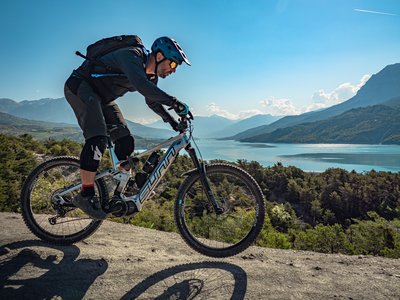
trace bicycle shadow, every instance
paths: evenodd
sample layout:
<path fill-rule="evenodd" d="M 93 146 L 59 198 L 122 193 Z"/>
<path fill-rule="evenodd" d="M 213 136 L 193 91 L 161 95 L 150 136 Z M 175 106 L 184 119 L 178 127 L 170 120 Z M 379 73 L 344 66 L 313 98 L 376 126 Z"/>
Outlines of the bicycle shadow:
<path fill-rule="evenodd" d="M 124 295 L 121 299 L 125 300 L 130 299 L 193 299 L 198 296 L 201 299 L 236 299 L 234 300 L 244 299 L 247 288 L 247 274 L 241 267 L 225 262 L 199 262 L 175 266 L 158 272 L 150 276 L 138 284 Z"/>
<path fill-rule="evenodd" d="M 63 299 L 82 299 L 97 277 L 104 273 L 108 269 L 108 264 L 105 260 L 77 259 L 80 253 L 79 247 L 73 246 L 57 246 L 48 244 L 38 240 L 26 240 L 5 245 L 0 247 L 0 299 L 52 299 L 61 297 Z M 45 247 L 47 253 L 50 247 L 55 253 L 45 257 L 36 251 L 31 247 Z M 63 253 L 61 258 L 59 252 Z"/>

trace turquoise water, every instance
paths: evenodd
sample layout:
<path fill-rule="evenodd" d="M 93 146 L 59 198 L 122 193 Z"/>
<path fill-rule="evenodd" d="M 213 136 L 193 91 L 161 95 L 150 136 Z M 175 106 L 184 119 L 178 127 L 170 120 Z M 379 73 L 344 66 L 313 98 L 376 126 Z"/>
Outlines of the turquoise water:
<path fill-rule="evenodd" d="M 229 161 L 236 161 L 239 159 L 254 160 L 265 166 L 271 166 L 279 162 L 286 166 L 290 165 L 298 167 L 305 171 L 313 171 L 320 172 L 332 167 L 345 169 L 349 171 L 354 170 L 358 172 L 369 171 L 373 169 L 377 171 L 383 171 L 400 172 L 400 145 L 366 145 L 344 144 L 262 144 L 243 143 L 232 141 L 222 141 L 211 139 L 200 139 L 196 141 L 204 159 L 208 160 L 213 159 L 223 159 Z"/>

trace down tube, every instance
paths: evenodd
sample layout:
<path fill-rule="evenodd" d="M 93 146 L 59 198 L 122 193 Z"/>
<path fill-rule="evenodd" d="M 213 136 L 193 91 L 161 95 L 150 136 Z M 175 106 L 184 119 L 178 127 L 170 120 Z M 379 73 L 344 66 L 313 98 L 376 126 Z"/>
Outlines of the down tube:
<path fill-rule="evenodd" d="M 186 136 L 182 136 L 182 138 L 171 145 L 166 152 L 160 162 L 157 166 L 153 171 L 143 187 L 142 188 L 139 195 L 139 200 L 141 204 L 147 199 L 150 194 L 155 188 L 160 180 L 164 175 L 175 159 L 179 153 L 181 149 L 187 145 L 188 141 Z"/>

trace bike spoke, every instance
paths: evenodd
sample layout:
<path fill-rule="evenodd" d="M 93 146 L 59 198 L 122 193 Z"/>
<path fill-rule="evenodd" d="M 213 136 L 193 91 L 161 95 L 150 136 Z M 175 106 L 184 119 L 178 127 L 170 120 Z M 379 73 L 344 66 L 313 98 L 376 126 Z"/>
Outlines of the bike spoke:
<path fill-rule="evenodd" d="M 34 218 L 40 227 L 41 227 L 47 232 L 56 235 L 67 235 L 76 233 L 83 230 L 93 221 L 81 212 L 74 209 L 63 208 L 65 216 L 60 216 L 54 207 L 58 205 L 53 198 L 53 194 L 69 187 L 79 182 L 79 168 L 76 166 L 58 166 L 41 173 L 36 179 L 31 192 L 31 208 Z M 72 193 L 62 196 L 69 202 L 75 195 L 73 191 Z M 52 216 L 59 216 L 55 224 L 50 224 L 49 219 Z"/>
<path fill-rule="evenodd" d="M 234 176 L 226 174 L 218 174 L 214 176 L 210 174 L 208 175 L 211 188 L 218 203 L 224 208 L 225 212 L 221 215 L 217 215 L 208 199 L 200 180 L 195 181 L 185 196 L 184 207 L 184 217 L 186 226 L 194 239 L 200 243 L 212 248 L 225 248 L 231 245 L 239 242 L 246 237 L 254 222 L 256 202 L 252 193 L 243 182 L 239 180 Z"/>

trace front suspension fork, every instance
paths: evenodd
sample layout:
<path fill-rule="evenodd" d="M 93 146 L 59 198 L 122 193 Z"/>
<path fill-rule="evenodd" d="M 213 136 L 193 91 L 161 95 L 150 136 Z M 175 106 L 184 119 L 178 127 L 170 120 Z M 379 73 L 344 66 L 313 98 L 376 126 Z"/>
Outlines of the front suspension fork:
<path fill-rule="evenodd" d="M 200 178 L 201 183 L 206 193 L 208 199 L 212 205 L 216 214 L 219 215 L 223 213 L 224 213 L 224 208 L 220 206 L 216 200 L 212 191 L 207 177 L 206 170 L 206 166 L 204 162 L 202 161 L 200 162 L 198 158 L 194 148 L 192 147 L 190 143 L 186 146 L 185 150 L 188 152 L 188 153 L 194 164 L 196 168 L 199 172 Z"/>

